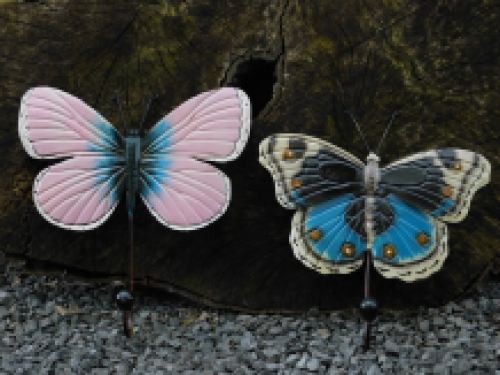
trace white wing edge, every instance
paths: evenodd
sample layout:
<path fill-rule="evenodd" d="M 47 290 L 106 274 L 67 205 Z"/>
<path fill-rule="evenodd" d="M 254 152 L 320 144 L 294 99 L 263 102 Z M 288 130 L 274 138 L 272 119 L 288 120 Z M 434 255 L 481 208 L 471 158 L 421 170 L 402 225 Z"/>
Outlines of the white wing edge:
<path fill-rule="evenodd" d="M 239 89 L 234 88 L 236 94 L 240 100 L 241 107 L 242 113 L 240 120 L 242 125 L 240 129 L 240 137 L 237 141 L 234 149 L 232 153 L 228 156 L 222 158 L 204 159 L 208 161 L 223 162 L 231 161 L 235 159 L 240 155 L 244 148 L 248 140 L 250 132 L 251 118 L 251 106 L 249 98 L 245 92 Z"/>
<path fill-rule="evenodd" d="M 272 177 L 275 187 L 275 193 L 279 204 L 285 208 L 290 209 L 295 209 L 296 205 L 288 200 L 285 193 L 284 194 L 284 189 L 281 185 L 280 178 L 275 177 L 279 174 L 278 170 L 275 170 L 274 165 L 275 163 L 268 156 L 267 150 L 270 137 L 267 137 L 260 143 L 259 148 L 259 161 L 263 167 L 267 169 L 270 173 Z"/>
<path fill-rule="evenodd" d="M 373 259 L 374 268 L 382 275 L 387 278 L 397 278 L 407 282 L 412 282 L 427 278 L 441 269 L 448 255 L 448 241 L 447 226 L 438 220 L 434 220 L 433 226 L 434 225 L 439 234 L 437 248 L 434 256 L 432 256 L 425 260 L 413 265 L 407 265 L 403 267 L 393 267 L 375 259 Z"/>
<path fill-rule="evenodd" d="M 18 118 L 18 130 L 20 139 L 24 148 L 29 155 L 34 158 L 39 159 L 45 158 L 36 153 L 29 138 L 28 133 L 27 126 L 26 128 L 27 122 L 27 102 L 32 93 L 35 88 L 31 88 L 25 93 L 21 99 L 21 103 Z"/>

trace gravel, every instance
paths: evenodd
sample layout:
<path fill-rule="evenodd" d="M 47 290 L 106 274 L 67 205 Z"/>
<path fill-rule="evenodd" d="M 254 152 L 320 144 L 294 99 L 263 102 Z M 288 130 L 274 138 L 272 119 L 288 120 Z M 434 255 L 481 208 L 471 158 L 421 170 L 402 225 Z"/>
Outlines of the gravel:
<path fill-rule="evenodd" d="M 380 314 L 373 325 L 371 349 L 365 353 L 361 347 L 362 320 L 357 309 L 326 314 L 313 309 L 303 315 L 256 315 L 240 314 L 197 306 L 181 298 L 158 300 L 152 297 L 139 298 L 135 316 L 136 332 L 129 340 L 122 335 L 121 314 L 116 308 L 112 297 L 117 287 L 112 284 L 87 284 L 58 277 L 38 277 L 22 275 L 22 262 L 8 262 L 0 286 L 0 374 L 184 374 L 201 375 L 224 374 L 432 374 L 485 374 L 500 375 L 500 282 L 488 281 L 470 298 L 459 303 L 450 303 L 442 308 L 423 308 L 407 313 L 393 311 Z"/>

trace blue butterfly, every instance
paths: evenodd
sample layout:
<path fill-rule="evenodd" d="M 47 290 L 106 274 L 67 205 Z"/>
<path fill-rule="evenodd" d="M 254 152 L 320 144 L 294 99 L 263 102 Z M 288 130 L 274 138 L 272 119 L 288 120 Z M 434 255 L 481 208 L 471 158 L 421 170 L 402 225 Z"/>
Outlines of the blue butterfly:
<path fill-rule="evenodd" d="M 491 165 L 482 155 L 470 151 L 458 149 L 442 149 L 418 153 L 394 162 L 383 168 L 379 168 L 379 157 L 374 152 L 369 152 L 366 165 L 357 158 L 344 150 L 320 139 L 301 134 L 275 134 L 263 140 L 260 145 L 259 161 L 273 175 L 278 202 L 286 208 L 295 209 L 290 240 L 295 256 L 307 266 L 323 274 L 344 274 L 352 272 L 362 265 L 364 251 L 370 251 L 375 269 L 385 277 L 396 278 L 409 282 L 428 277 L 441 268 L 448 254 L 446 222 L 459 222 L 467 215 L 472 197 L 477 190 L 489 182 Z"/>
<path fill-rule="evenodd" d="M 477 190 L 490 181 L 491 164 L 481 155 L 470 151 L 458 149 L 441 149 L 418 153 L 394 162 L 383 168 L 379 167 L 378 151 L 397 113 L 394 114 L 375 152 L 371 152 L 361 130 L 351 113 L 354 122 L 369 152 L 366 165 L 354 156 L 342 149 L 322 140 L 302 134 L 275 134 L 263 140 L 259 147 L 259 162 L 269 170 L 274 178 L 277 198 L 283 207 L 297 210 L 293 218 L 290 240 L 295 256 L 307 266 L 323 274 L 351 273 L 365 263 L 365 298 L 361 301 L 360 312 L 365 321 L 364 336 L 364 350 L 369 349 L 370 325 L 377 315 L 378 302 L 370 296 L 370 263 L 386 278 L 396 278 L 410 282 L 428 277 L 441 268 L 448 254 L 447 231 L 446 222 L 458 222 L 464 219 L 469 210 L 472 197 Z"/>

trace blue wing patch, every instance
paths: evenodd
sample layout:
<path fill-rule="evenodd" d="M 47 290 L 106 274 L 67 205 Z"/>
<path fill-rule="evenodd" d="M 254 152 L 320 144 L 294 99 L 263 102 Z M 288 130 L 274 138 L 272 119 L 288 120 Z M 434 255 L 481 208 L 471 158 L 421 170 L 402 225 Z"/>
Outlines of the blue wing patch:
<path fill-rule="evenodd" d="M 388 198 L 396 215 L 394 223 L 388 230 L 376 237 L 372 251 L 375 258 L 385 258 L 395 263 L 408 262 L 414 261 L 422 257 L 431 249 L 435 246 L 435 231 L 429 217 L 423 211 L 409 205 L 389 194 Z M 384 246 L 392 246 L 394 251 L 389 251 L 389 256 L 384 257 Z M 417 237 L 420 240 L 419 244 Z"/>
<path fill-rule="evenodd" d="M 150 154 L 164 154 L 169 152 L 172 145 L 172 140 L 173 130 L 172 126 L 166 119 L 162 119 L 145 135 L 141 142 L 141 148 L 143 153 Z"/>
<path fill-rule="evenodd" d="M 300 210 L 295 214 L 292 225 L 292 232 L 290 238 L 295 256 L 307 266 L 321 273 L 349 273 L 360 267 L 362 263 L 362 255 L 366 247 L 366 241 L 353 229 L 347 220 L 346 211 L 355 198 L 351 193 L 325 202 L 311 208 L 306 211 Z M 359 215 L 363 215 L 362 210 Z"/>
<path fill-rule="evenodd" d="M 386 277 L 397 277 L 405 281 L 412 281 L 429 276 L 441 267 L 448 254 L 446 225 L 433 218 L 420 208 L 406 203 L 390 194 L 388 199 L 395 213 L 393 225 L 383 233 L 377 235 L 372 250 L 375 268 Z"/>
<path fill-rule="evenodd" d="M 353 199 L 353 195 L 349 194 L 332 200 L 328 201 L 309 210 L 306 215 L 305 227 L 307 240 L 311 247 L 321 255 L 327 256 L 329 260 L 338 261 L 345 261 L 351 258 L 360 256 L 362 251 L 366 250 L 366 242 L 355 232 L 350 227 L 346 220 L 345 211 Z M 341 249 L 345 242 L 353 245 L 354 254 L 350 258 L 343 257 Z M 317 241 L 311 240 L 311 233 L 323 233 L 322 238 Z M 359 216 L 363 216 L 363 212 L 359 212 Z"/>

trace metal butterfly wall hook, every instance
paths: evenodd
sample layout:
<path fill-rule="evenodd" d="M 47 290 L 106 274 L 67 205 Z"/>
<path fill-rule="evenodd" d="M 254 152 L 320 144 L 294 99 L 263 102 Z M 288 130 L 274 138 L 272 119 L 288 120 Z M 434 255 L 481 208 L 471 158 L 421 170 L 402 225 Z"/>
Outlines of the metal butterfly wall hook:
<path fill-rule="evenodd" d="M 351 113 L 354 122 L 360 133 L 369 153 L 365 164 L 348 152 L 323 140 L 301 134 L 275 134 L 264 139 L 259 145 L 259 161 L 273 176 L 278 202 L 286 208 L 296 210 L 292 220 L 290 242 L 295 256 L 308 267 L 322 274 L 344 274 L 351 273 L 365 264 L 365 296 L 361 303 L 361 313 L 365 321 L 364 336 L 364 348 L 368 350 L 370 324 L 376 317 L 378 306 L 376 300 L 370 296 L 370 271 L 371 265 L 384 276 L 410 282 L 429 277 L 441 268 L 448 254 L 447 228 L 446 222 L 454 223 L 463 220 L 469 211 L 471 198 L 477 190 L 490 181 L 491 164 L 482 155 L 462 149 L 443 149 L 421 152 L 399 160 L 379 169 L 379 157 L 370 150 L 362 132 Z M 395 112 L 377 148 L 379 152 L 384 139 L 398 112 Z"/>
<path fill-rule="evenodd" d="M 375 200 L 376 193 L 380 179 L 379 160 L 378 154 L 385 138 L 396 116 L 399 112 L 395 110 L 388 125 L 385 130 L 375 153 L 372 153 L 368 147 L 369 153 L 367 160 L 367 165 L 364 170 L 364 178 L 366 193 L 364 218 L 365 220 L 365 229 L 367 241 L 367 247 L 364 253 L 365 274 L 364 289 L 364 298 L 361 302 L 360 307 L 360 311 L 362 316 L 365 321 L 364 334 L 363 332 L 365 350 L 369 349 L 371 323 L 374 321 L 378 312 L 378 302 L 370 294 L 370 280 L 371 254 L 376 234 L 375 231 L 375 213 L 376 209 L 375 205 L 376 199 Z M 350 113 L 352 119 L 366 144 L 366 141 L 352 113 Z"/>
<path fill-rule="evenodd" d="M 21 100 L 18 125 L 19 136 L 27 154 L 38 159 L 65 159 L 41 171 L 34 180 L 33 199 L 38 212 L 48 221 L 61 228 L 78 231 L 94 229 L 104 223 L 115 209 L 124 190 L 126 191 L 126 204 L 130 235 L 130 289 L 118 292 L 117 304 L 123 312 L 124 333 L 129 337 L 133 334 L 133 306 L 134 254 L 133 219 L 137 193 L 154 217 L 162 224 L 174 230 L 188 231 L 204 227 L 221 217 L 227 209 L 231 196 L 231 184 L 229 178 L 220 170 L 204 161 L 226 162 L 237 158 L 245 146 L 249 136 L 251 110 L 248 96 L 241 90 L 228 87 L 202 93 L 186 101 L 160 120 L 143 137 L 140 132 L 150 106 L 150 100 L 139 129 L 127 129 L 125 138 L 103 116 L 79 99 L 63 91 L 48 87 L 37 87 L 27 91 Z M 125 115 L 117 93 L 116 98 L 126 128 Z"/>

